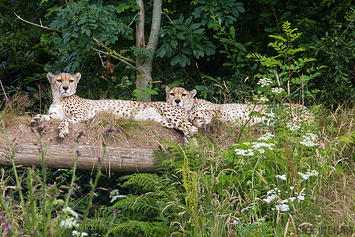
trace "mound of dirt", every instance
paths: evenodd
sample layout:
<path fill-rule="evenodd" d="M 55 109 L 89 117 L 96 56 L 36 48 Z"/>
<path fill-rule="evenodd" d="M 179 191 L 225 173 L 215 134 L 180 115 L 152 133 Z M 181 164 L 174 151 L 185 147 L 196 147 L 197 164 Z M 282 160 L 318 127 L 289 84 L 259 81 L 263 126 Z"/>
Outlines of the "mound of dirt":
<path fill-rule="evenodd" d="M 103 143 L 107 144 L 107 134 L 104 132 L 109 128 L 120 129 L 121 133 L 114 132 L 108 143 L 109 146 L 120 147 L 139 148 L 158 150 L 162 142 L 162 138 L 176 143 L 183 144 L 183 135 L 181 131 L 165 128 L 154 122 L 146 122 L 121 119 L 115 119 L 112 115 L 103 113 L 96 115 L 93 119 L 77 124 L 70 124 L 69 128 L 70 134 L 64 139 L 58 138 L 58 126 L 61 120 L 52 120 L 48 122 L 44 122 L 39 126 L 34 127 L 29 125 L 31 119 L 30 116 L 12 117 L 5 120 L 6 133 L 10 141 L 15 140 L 13 145 L 24 143 L 31 143 L 38 146 L 41 141 L 44 144 L 58 145 L 63 144 L 72 147 L 77 147 L 77 140 L 80 145 L 97 146 L 102 146 Z M 243 138 L 251 136 L 259 136 L 260 132 L 257 128 L 253 127 L 252 131 L 245 132 L 241 132 L 239 128 L 227 126 L 213 119 L 212 123 L 207 127 L 199 129 L 200 133 L 211 141 L 223 147 L 227 147 L 236 142 L 236 137 Z M 8 147 L 3 134 L 0 138 L 0 143 L 1 147 Z M 84 135 L 77 139 L 81 131 Z M 41 130 L 41 136 L 38 134 Z"/>
<path fill-rule="evenodd" d="M 157 149 L 159 147 L 162 137 L 168 140 L 178 143 L 183 144 L 183 136 L 182 132 L 176 130 L 165 128 L 156 123 L 152 122 L 122 121 L 122 127 L 119 120 L 114 126 L 107 124 L 106 126 L 101 124 L 100 126 L 96 124 L 101 122 L 100 118 L 96 118 L 79 124 L 69 124 L 70 134 L 64 139 L 58 138 L 58 126 L 60 122 L 59 120 L 52 120 L 48 122 L 43 122 L 39 127 L 35 126 L 35 127 L 29 125 L 31 118 L 27 116 L 22 117 L 12 118 L 11 121 L 7 121 L 5 125 L 8 138 L 11 142 L 15 138 L 14 145 L 22 143 L 32 143 L 37 145 L 41 142 L 44 144 L 51 144 L 55 145 L 62 144 L 72 147 L 76 147 L 77 144 L 76 139 L 82 145 L 102 146 L 102 144 L 107 142 L 107 134 L 104 132 L 107 128 L 120 129 L 121 133 L 114 132 L 113 135 L 109 141 L 108 145 L 113 146 Z M 7 147 L 5 137 L 3 134 L 0 138 L 0 145 L 3 147 Z M 77 139 L 81 131 L 84 135 Z M 41 131 L 41 137 L 39 134 Z"/>

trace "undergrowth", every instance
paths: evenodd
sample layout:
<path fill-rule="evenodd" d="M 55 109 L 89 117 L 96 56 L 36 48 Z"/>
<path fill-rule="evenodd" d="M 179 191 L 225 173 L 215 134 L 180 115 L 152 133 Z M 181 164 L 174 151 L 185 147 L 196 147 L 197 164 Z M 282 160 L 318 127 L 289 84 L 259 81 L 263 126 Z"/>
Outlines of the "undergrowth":
<path fill-rule="evenodd" d="M 132 190 L 131 195 L 121 195 L 116 189 L 111 192 L 111 205 L 104 206 L 91 214 L 94 191 L 101 172 L 100 168 L 90 184 L 92 191 L 86 198 L 86 207 L 81 210 L 76 210 L 73 192 L 77 191 L 75 169 L 71 170 L 73 179 L 67 187 L 47 179 L 45 163 L 47 144 L 41 144 L 41 126 L 34 130 L 38 135 L 39 152 L 43 166 L 27 168 L 20 172 L 14 162 L 13 142 L 7 138 L 4 117 L 10 108 L 6 107 L 1 115 L 2 131 L 7 141 L 9 154 L 13 164 L 12 171 L 15 181 L 11 180 L 2 173 L 0 181 L 1 195 L 0 201 L 2 236 L 67 236 L 85 234 L 93 236 L 256 236 L 323 236 L 350 235 L 355 232 L 355 191 L 354 164 L 355 132 L 353 127 L 354 109 L 339 107 L 335 111 L 319 106 L 309 106 L 311 113 L 306 113 L 307 109 L 293 110 L 289 103 L 295 100 L 302 104 L 310 99 L 315 91 L 304 93 L 303 86 L 317 75 L 322 68 L 313 68 L 307 64 L 315 60 L 296 57 L 303 48 L 293 48 L 294 41 L 301 36 L 285 22 L 283 35 L 271 36 L 276 41 L 269 45 L 276 50 L 277 55 L 268 57 L 257 54 L 249 54 L 260 66 L 259 83 L 254 98 L 257 103 L 268 103 L 268 115 L 263 123 L 259 124 L 260 132 L 254 135 L 249 126 L 229 130 L 229 136 L 235 138 L 235 144 L 221 147 L 214 136 L 197 135 L 187 147 L 167 140 L 162 140 L 162 150 L 156 153 L 157 172 L 153 174 L 139 173 L 121 176 L 120 186 Z M 109 126 L 126 128 L 124 123 L 117 124 L 111 117 L 90 123 L 93 129 Z M 114 133 L 112 129 L 97 132 L 107 139 L 111 139 Z M 212 132 L 219 132 L 222 127 L 214 122 L 211 126 L 217 126 Z M 75 152 L 76 159 L 81 155 L 79 150 Z M 292 114 L 301 119 L 294 122 Z M 126 132 L 133 132 L 128 124 Z M 100 156 L 97 163 L 103 162 Z"/>

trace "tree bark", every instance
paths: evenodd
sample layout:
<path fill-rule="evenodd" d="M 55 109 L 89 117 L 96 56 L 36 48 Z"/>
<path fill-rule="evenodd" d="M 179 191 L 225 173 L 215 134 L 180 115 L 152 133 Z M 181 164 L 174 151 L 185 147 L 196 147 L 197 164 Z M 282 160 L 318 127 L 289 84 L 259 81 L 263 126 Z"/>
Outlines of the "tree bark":
<path fill-rule="evenodd" d="M 136 28 L 136 47 L 144 49 L 151 49 L 152 53 L 149 57 L 143 60 L 139 60 L 137 56 L 136 61 L 136 66 L 138 70 L 137 73 L 136 88 L 138 89 L 143 87 L 147 88 L 152 82 L 151 74 L 154 57 L 157 47 L 159 39 L 159 32 L 161 24 L 162 0 L 154 0 L 153 7 L 152 22 L 149 39 L 147 46 L 145 43 L 144 28 L 145 30 L 145 16 L 144 5 L 143 0 L 136 0 L 137 5 L 140 7 L 139 16 L 139 21 Z M 144 101 L 148 102 L 152 100 L 150 94 L 148 98 L 138 97 L 137 100 Z"/>
<path fill-rule="evenodd" d="M 103 161 L 101 170 L 105 172 L 125 172 L 134 173 L 136 172 L 151 173 L 156 171 L 156 165 L 154 161 L 154 150 L 152 149 L 131 148 L 119 147 L 107 147 L 107 151 Z M 75 155 L 76 149 L 65 145 L 49 145 L 45 158 L 45 166 L 49 168 L 60 169 L 72 169 L 75 162 Z M 14 159 L 16 165 L 30 167 L 34 165 L 37 167 L 41 167 L 41 161 L 37 146 L 32 143 L 22 143 L 13 147 L 16 151 Z M 103 147 L 81 145 L 78 149 L 81 153 L 77 161 L 77 170 L 94 170 L 98 169 L 98 156 L 102 157 L 103 151 Z M 12 166 L 12 164 L 8 149 L 0 146 L 0 166 Z"/>

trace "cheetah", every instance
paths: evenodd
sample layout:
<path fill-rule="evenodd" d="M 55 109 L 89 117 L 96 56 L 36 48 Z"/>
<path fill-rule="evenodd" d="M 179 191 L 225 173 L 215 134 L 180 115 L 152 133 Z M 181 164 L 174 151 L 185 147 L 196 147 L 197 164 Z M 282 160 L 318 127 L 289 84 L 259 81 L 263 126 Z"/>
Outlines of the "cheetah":
<path fill-rule="evenodd" d="M 198 129 L 187 120 L 187 114 L 185 110 L 181 110 L 166 102 L 146 102 L 123 100 L 93 100 L 81 98 L 75 94 L 77 86 L 81 77 L 80 72 L 74 75 L 67 73 L 60 73 L 56 76 L 50 72 L 46 75 L 51 85 L 53 101 L 48 111 L 48 115 L 38 114 L 34 116 L 30 123 L 32 125 L 38 124 L 45 120 L 48 121 L 53 118 L 61 119 L 58 129 L 60 138 L 64 139 L 69 133 L 69 123 L 75 124 L 94 117 L 98 113 L 102 111 L 107 111 L 115 115 L 116 118 L 132 118 L 135 120 L 152 120 L 158 122 L 164 127 L 179 130 L 184 133 L 185 143 Z"/>
<path fill-rule="evenodd" d="M 248 125 L 252 126 L 261 122 L 266 122 L 269 126 L 270 122 L 270 118 L 276 117 L 273 112 L 267 110 L 267 105 L 251 104 L 241 104 L 237 103 L 229 104 L 215 104 L 207 100 L 194 98 L 197 92 L 196 90 L 189 91 L 181 87 L 177 87 L 170 89 L 167 85 L 166 90 L 166 101 L 176 107 L 187 111 L 189 120 L 194 126 L 199 127 L 210 124 L 213 117 L 215 117 L 222 122 L 233 123 L 238 126 L 244 125 Z M 305 111 L 307 107 L 297 104 L 291 104 L 292 116 L 294 122 L 299 120 L 298 112 L 294 109 Z M 259 112 L 265 116 L 259 117 L 250 115 L 253 112 Z M 304 116 L 309 116 L 308 112 L 304 113 Z M 290 104 L 283 104 L 288 106 Z"/>

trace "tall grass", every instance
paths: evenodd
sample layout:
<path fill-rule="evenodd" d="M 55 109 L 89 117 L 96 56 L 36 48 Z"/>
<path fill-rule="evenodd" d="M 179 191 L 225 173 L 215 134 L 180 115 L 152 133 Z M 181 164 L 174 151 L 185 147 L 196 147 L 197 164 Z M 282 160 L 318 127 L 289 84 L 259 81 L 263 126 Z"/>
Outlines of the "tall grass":
<path fill-rule="evenodd" d="M 10 101 L 4 108 L 0 115 L 1 129 L 2 134 L 4 135 L 12 164 L 12 170 L 6 170 L 1 167 L 0 190 L 1 188 L 0 209 L 1 213 L 0 223 L 2 228 L 0 230 L 2 236 L 84 236 L 88 235 L 83 229 L 84 227 L 91 226 L 88 215 L 92 207 L 92 201 L 99 177 L 101 176 L 101 166 L 103 159 L 98 156 L 98 162 L 99 166 L 93 181 L 89 184 L 92 190 L 87 197 L 86 204 L 86 209 L 78 210 L 82 215 L 75 211 L 75 198 L 74 194 L 78 191 L 76 172 L 76 164 L 81 154 L 78 149 L 79 145 L 80 137 L 85 135 L 83 132 L 78 133 L 76 138 L 77 144 L 74 167 L 71 171 L 71 179 L 68 186 L 64 185 L 60 182 L 49 180 L 47 176 L 48 170 L 45 165 L 45 159 L 49 159 L 46 153 L 51 142 L 51 140 L 46 144 L 42 144 L 42 137 L 43 127 L 39 125 L 31 131 L 36 134 L 39 146 L 37 150 L 41 160 L 41 167 L 34 167 L 22 168 L 17 165 L 14 160 L 15 152 L 11 147 L 16 139 L 10 140 L 7 134 L 4 120 L 7 115 L 13 112 L 10 108 Z M 116 130 L 109 129 L 105 131 L 107 142 L 108 142 Z M 116 217 L 115 212 L 106 213 L 106 217 Z M 103 157 L 105 156 L 106 148 L 105 144 L 103 153 Z M 15 181 L 11 180 L 14 176 Z"/>
<path fill-rule="evenodd" d="M 262 135 L 252 136 L 248 126 L 232 129 L 229 136 L 237 138 L 235 144 L 227 147 L 220 146 L 213 138 L 200 135 L 185 147 L 166 140 L 161 141 L 162 151 L 157 152 L 157 162 L 161 163 L 156 174 L 134 174 L 123 176 L 121 185 L 133 191 L 129 196 L 120 195 L 115 189 L 111 196 L 114 207 L 103 207 L 90 216 L 94 192 L 101 173 L 100 165 L 103 159 L 99 158 L 98 172 L 90 184 L 92 191 L 86 200 L 87 206 L 81 210 L 75 209 L 75 198 L 72 194 L 78 187 L 76 186 L 75 165 L 68 188 L 59 183 L 48 180 L 45 164 L 47 144 L 41 144 L 41 127 L 34 129 L 39 141 L 38 153 L 42 160 L 42 167 L 33 167 L 19 170 L 14 161 L 13 141 L 7 137 L 4 119 L 9 110 L 5 108 L 0 117 L 3 133 L 7 142 L 10 156 L 13 163 L 11 174 L 16 178 L 13 182 L 2 168 L 0 183 L 1 190 L 0 207 L 1 236 L 77 236 L 89 234 L 93 236 L 277 236 L 323 236 L 350 235 L 355 232 L 355 197 L 354 154 L 355 134 L 353 126 L 354 110 L 347 108 L 331 110 L 316 106 L 310 106 L 310 112 L 306 114 L 304 109 L 294 109 L 289 105 L 279 106 L 295 99 L 293 89 L 299 92 L 297 96 L 301 102 L 309 98 L 310 94 L 301 89 L 306 80 L 310 80 L 317 75 L 318 69 L 307 70 L 306 65 L 314 59 L 299 59 L 295 55 L 303 50 L 292 48 L 292 42 L 301 36 L 286 23 L 284 27 L 286 37 L 278 36 L 272 37 L 276 41 L 270 45 L 277 50 L 277 57 L 266 57 L 256 54 L 250 56 L 260 63 L 263 72 L 256 76 L 259 80 L 259 87 L 255 98 L 260 101 L 270 101 L 268 121 L 257 125 L 264 128 Z M 115 131 L 109 128 L 105 133 L 108 140 Z M 77 160 L 81 154 L 78 149 L 75 154 Z"/>

